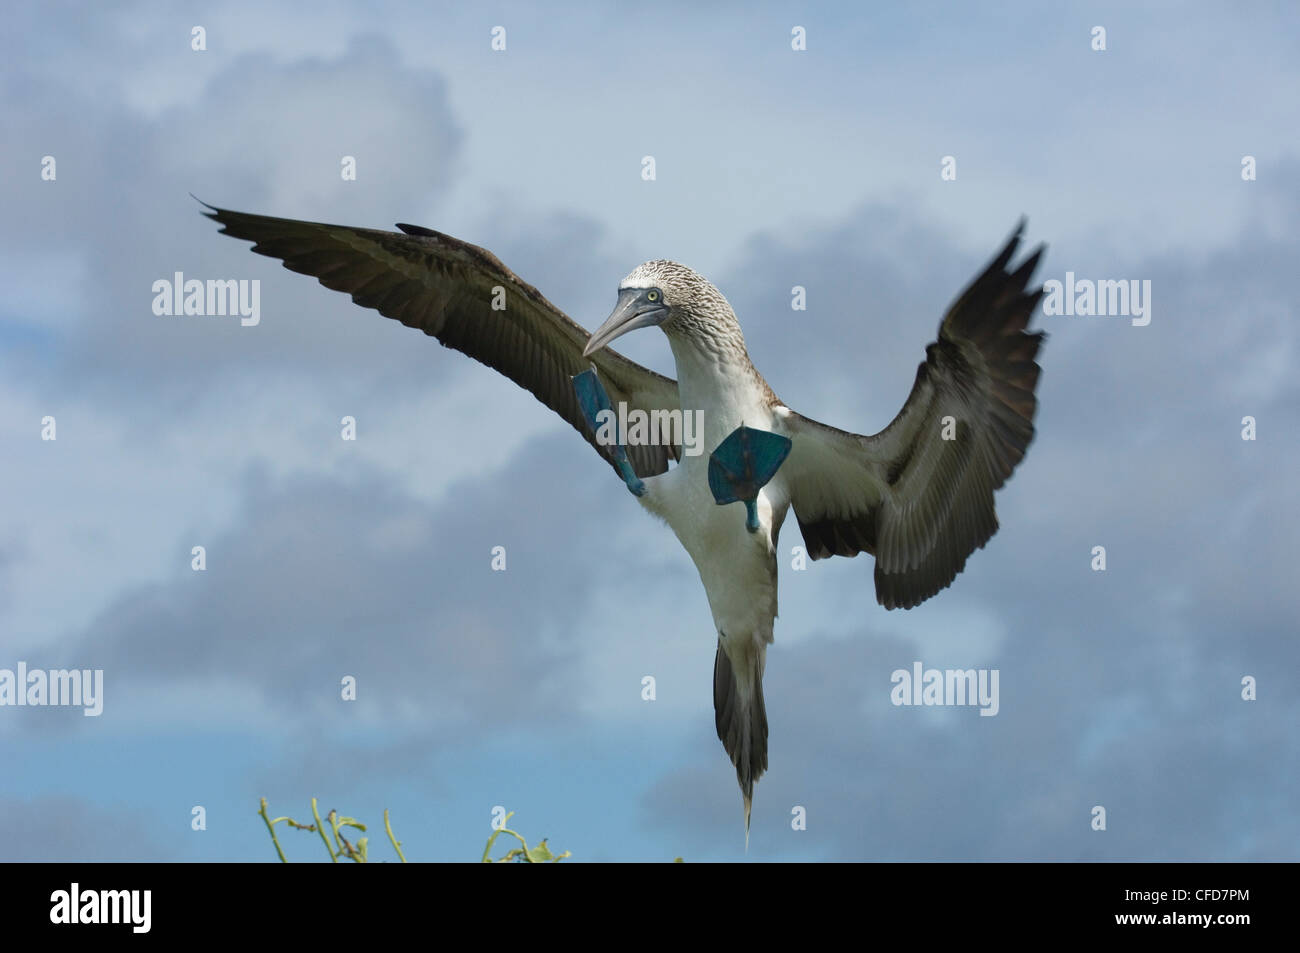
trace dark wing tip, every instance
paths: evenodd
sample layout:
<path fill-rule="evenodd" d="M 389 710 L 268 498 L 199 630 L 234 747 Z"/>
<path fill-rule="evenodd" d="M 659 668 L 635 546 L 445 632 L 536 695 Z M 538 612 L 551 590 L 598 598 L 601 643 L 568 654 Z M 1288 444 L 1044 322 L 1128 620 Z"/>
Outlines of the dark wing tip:
<path fill-rule="evenodd" d="M 1022 290 L 1026 288 L 1043 256 L 1046 250 L 1046 245 L 1040 243 L 1027 258 L 1026 257 L 1010 276 L 1010 283 Z"/>
<path fill-rule="evenodd" d="M 396 223 L 395 227 L 399 229 L 404 233 L 408 235 L 440 238 L 444 237 L 440 232 L 421 226 L 402 223 Z"/>
<path fill-rule="evenodd" d="M 1024 230 L 1027 225 L 1027 218 L 1022 215 L 1015 228 L 1003 247 L 994 260 L 985 271 L 985 275 L 1003 271 L 1014 255 L 1022 239 Z"/>
<path fill-rule="evenodd" d="M 219 220 L 219 216 L 224 210 L 205 202 L 197 197 L 193 192 L 188 193 L 188 195 L 209 211 L 201 211 L 201 214 L 215 220 Z"/>
<path fill-rule="evenodd" d="M 221 227 L 219 234 L 232 234 L 231 230 L 243 213 L 241 213 L 211 205 L 207 203 L 190 193 L 192 197 L 205 208 L 199 211 L 204 216 L 218 223 Z M 255 240 L 249 236 L 247 240 Z M 233 237 L 245 237 L 237 235 Z"/>

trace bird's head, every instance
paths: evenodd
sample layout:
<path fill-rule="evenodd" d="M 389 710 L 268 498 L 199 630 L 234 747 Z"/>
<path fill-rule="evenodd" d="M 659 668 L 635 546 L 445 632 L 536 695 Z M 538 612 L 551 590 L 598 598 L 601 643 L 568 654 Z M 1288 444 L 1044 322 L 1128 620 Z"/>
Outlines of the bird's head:
<path fill-rule="evenodd" d="M 671 337 L 696 337 L 707 339 L 728 336 L 740 337 L 739 325 L 727 300 L 709 281 L 688 267 L 669 260 L 653 260 L 638 266 L 620 283 L 617 304 L 609 317 L 591 336 L 583 352 L 584 358 L 603 348 L 620 336 L 639 328 L 658 326 Z"/>

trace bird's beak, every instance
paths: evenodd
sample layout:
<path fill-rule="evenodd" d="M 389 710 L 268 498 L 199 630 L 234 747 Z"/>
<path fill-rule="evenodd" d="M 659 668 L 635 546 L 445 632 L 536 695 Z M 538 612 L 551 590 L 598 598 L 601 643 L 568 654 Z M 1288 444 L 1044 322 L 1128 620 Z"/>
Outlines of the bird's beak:
<path fill-rule="evenodd" d="M 617 338 L 631 331 L 660 324 L 668 317 L 668 309 L 661 302 L 649 302 L 645 296 L 648 289 L 623 289 L 619 294 L 618 303 L 610 316 L 591 336 L 583 352 L 584 358 L 601 349 Z"/>

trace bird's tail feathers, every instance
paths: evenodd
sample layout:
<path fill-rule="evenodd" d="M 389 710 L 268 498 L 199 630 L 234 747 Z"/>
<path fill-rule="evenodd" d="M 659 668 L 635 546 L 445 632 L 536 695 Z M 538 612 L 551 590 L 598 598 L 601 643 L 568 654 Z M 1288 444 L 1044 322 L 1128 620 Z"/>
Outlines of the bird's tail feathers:
<path fill-rule="evenodd" d="M 747 851 L 754 782 L 767 770 L 768 727 L 762 685 L 765 662 L 765 645 L 751 643 L 743 646 L 729 635 L 725 641 L 720 639 L 715 659 L 714 684 L 715 723 L 718 736 L 736 769 L 737 779 L 743 795 Z M 727 648 L 729 644 L 737 657 L 733 659 Z"/>

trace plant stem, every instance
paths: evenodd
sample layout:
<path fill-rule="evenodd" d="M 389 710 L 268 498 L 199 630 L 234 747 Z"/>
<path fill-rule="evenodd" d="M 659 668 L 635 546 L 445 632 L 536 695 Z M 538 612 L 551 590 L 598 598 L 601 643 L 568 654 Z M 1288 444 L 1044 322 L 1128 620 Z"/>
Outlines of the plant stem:
<path fill-rule="evenodd" d="M 392 844 L 402 863 L 407 863 L 406 859 L 401 849 L 401 842 L 396 840 L 391 828 L 388 809 L 384 809 L 384 816 L 385 828 Z"/>
<path fill-rule="evenodd" d="M 311 800 L 312 810 L 316 828 L 330 855 L 332 863 L 338 864 L 338 859 L 334 850 L 331 846 L 329 840 L 324 831 L 324 826 L 319 815 L 317 803 L 317 799 L 314 796 Z"/>
<path fill-rule="evenodd" d="M 262 796 L 259 813 L 265 822 L 280 860 L 283 864 L 288 862 L 282 850 L 272 823 L 267 812 L 267 805 L 266 798 Z"/>

